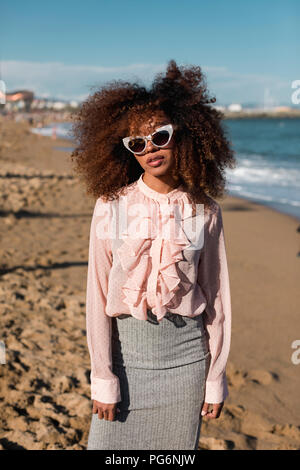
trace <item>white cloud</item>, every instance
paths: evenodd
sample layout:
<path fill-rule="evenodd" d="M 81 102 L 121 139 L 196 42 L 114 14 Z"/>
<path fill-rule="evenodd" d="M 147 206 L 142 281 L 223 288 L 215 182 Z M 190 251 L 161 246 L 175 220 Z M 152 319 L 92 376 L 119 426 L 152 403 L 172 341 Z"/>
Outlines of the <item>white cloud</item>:
<path fill-rule="evenodd" d="M 42 63 L 38 62 L 16 61 L 2 61 L 3 78 L 6 84 L 7 90 L 20 89 L 25 88 L 34 91 L 37 96 L 54 96 L 58 98 L 75 99 L 83 99 L 89 94 L 92 87 L 96 87 L 112 79 L 148 80 L 156 73 L 164 70 L 165 65 L 141 64 L 131 64 L 127 66 L 120 67 L 109 67 L 78 65 L 68 65 L 58 62 Z"/>
<path fill-rule="evenodd" d="M 2 74 L 8 91 L 19 89 L 31 89 L 37 96 L 46 97 L 55 97 L 61 99 L 72 99 L 83 100 L 99 86 L 113 79 L 118 79 L 140 81 L 148 86 L 156 73 L 165 71 L 166 64 L 153 64 L 135 63 L 124 66 L 107 67 L 84 65 L 69 65 L 59 62 L 44 62 L 16 61 L 2 61 Z M 287 80 L 273 76 L 254 74 L 242 74 L 230 71 L 226 66 L 207 66 L 203 65 L 202 69 L 206 76 L 210 93 L 217 98 L 218 103 L 242 102 L 258 102 L 263 100 L 264 91 L 266 87 L 275 98 L 275 101 L 289 100 L 291 93 L 291 83 Z"/>

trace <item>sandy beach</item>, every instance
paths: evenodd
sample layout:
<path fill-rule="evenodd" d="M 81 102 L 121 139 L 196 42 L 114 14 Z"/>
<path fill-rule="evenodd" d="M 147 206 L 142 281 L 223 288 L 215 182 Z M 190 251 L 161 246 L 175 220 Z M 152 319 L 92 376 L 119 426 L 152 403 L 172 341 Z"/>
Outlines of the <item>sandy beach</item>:
<path fill-rule="evenodd" d="M 89 380 L 90 362 L 85 333 L 85 298 L 89 231 L 94 201 L 85 194 L 85 187 L 73 173 L 69 153 L 53 149 L 57 146 L 71 147 L 69 141 L 42 137 L 31 133 L 26 122 L 5 121 L 0 115 L 0 214 L 1 218 L 0 277 L 0 338 L 6 347 L 6 364 L 0 365 L 0 449 L 81 450 L 86 448 L 92 408 Z M 300 269 L 300 220 L 246 200 L 227 196 L 220 202 L 222 209 L 232 294 L 232 339 L 227 371 L 229 394 L 219 419 L 208 421 L 203 419 L 199 449 L 224 450 L 300 449 L 300 365 L 292 361 L 292 342 L 300 339 L 299 317 L 300 297 L 299 289 Z"/>

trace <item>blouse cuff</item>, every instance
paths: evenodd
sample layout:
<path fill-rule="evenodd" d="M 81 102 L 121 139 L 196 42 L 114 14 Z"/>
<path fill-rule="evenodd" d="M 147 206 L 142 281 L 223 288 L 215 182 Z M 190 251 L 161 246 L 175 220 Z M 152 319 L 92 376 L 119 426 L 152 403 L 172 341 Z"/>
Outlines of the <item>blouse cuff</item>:
<path fill-rule="evenodd" d="M 204 400 L 206 403 L 215 404 L 223 402 L 227 397 L 229 395 L 226 376 L 225 373 L 219 380 L 211 381 L 206 381 L 205 399 Z"/>
<path fill-rule="evenodd" d="M 107 403 L 111 404 L 121 402 L 120 384 L 118 378 L 114 379 L 91 378 L 91 399 L 98 401 L 102 403 Z"/>

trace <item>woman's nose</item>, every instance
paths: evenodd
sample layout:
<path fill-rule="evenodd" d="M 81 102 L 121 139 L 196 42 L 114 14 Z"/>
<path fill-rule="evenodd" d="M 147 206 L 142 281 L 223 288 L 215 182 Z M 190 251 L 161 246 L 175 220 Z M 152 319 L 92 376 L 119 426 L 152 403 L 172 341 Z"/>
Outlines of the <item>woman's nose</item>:
<path fill-rule="evenodd" d="M 155 148 L 155 147 L 150 139 L 149 141 L 148 139 L 145 151 L 148 152 L 154 148 Z"/>

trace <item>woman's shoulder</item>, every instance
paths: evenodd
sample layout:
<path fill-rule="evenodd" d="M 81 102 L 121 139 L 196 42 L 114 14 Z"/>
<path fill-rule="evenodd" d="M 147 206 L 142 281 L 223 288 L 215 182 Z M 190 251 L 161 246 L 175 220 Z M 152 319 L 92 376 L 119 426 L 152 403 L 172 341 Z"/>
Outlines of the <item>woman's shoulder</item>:
<path fill-rule="evenodd" d="M 96 199 L 94 209 L 94 213 L 96 216 L 100 216 L 108 220 L 110 220 L 115 217 L 118 217 L 117 213 L 124 211 L 126 207 L 130 206 L 134 203 L 139 201 L 138 195 L 139 193 L 136 189 L 136 182 L 129 185 L 121 187 L 117 194 L 112 197 L 107 197 L 103 195 L 100 196 Z"/>
<path fill-rule="evenodd" d="M 137 187 L 137 181 L 135 181 L 127 185 L 121 187 L 114 196 L 114 197 L 109 198 L 111 197 L 99 196 L 96 200 L 96 205 L 105 204 L 115 204 L 115 203 L 120 201 L 122 198 L 127 197 L 138 194 Z"/>
<path fill-rule="evenodd" d="M 207 198 L 207 202 L 205 205 L 205 212 L 208 218 L 210 218 L 214 216 L 216 216 L 221 212 L 221 208 L 219 203 L 211 197 L 207 195 L 206 198 Z"/>

